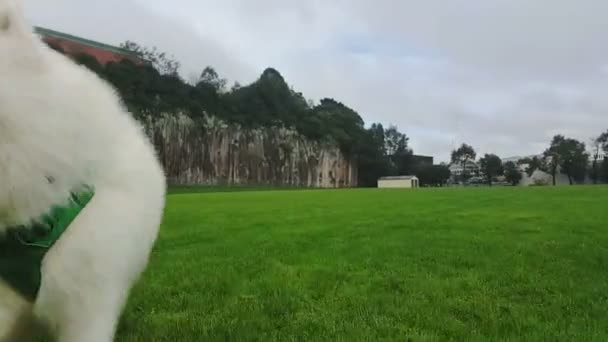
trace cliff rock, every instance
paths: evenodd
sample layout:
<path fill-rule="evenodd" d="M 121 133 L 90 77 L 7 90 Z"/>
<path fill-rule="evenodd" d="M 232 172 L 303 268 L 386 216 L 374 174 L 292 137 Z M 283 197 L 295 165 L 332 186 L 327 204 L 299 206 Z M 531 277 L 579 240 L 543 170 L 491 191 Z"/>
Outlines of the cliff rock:
<path fill-rule="evenodd" d="M 263 185 L 328 188 L 343 187 L 353 187 L 357 185 L 357 167 L 343 155 L 337 146 L 326 143 L 310 141 L 293 130 L 278 128 L 246 129 L 226 124 L 213 118 L 202 120 L 193 120 L 185 116 L 168 116 L 146 125 L 146 130 L 151 137 L 167 174 L 168 182 L 173 185 Z"/>

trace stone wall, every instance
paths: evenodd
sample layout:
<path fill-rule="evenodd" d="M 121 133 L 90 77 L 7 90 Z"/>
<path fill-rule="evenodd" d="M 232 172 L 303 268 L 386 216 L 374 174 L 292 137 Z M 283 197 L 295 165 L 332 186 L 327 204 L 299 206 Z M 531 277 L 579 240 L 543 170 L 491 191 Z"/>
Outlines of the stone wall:
<path fill-rule="evenodd" d="M 310 141 L 292 130 L 272 128 L 250 130 L 228 125 L 218 120 L 209 119 L 199 122 L 184 116 L 170 116 L 146 125 L 146 128 L 153 141 L 167 175 L 169 183 L 175 185 L 265 185 L 330 188 L 339 187 L 353 187 L 357 185 L 357 169 L 354 163 L 345 158 L 336 146 Z"/>

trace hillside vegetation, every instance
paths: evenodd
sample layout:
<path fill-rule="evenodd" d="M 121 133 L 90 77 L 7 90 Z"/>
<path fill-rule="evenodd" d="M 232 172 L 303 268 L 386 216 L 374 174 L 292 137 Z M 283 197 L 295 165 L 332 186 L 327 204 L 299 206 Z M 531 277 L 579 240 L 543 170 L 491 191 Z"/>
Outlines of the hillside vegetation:
<path fill-rule="evenodd" d="M 73 56 L 75 61 L 87 67 L 108 81 L 117 89 L 126 105 L 135 117 L 147 125 L 153 124 L 167 116 L 185 115 L 197 122 L 201 134 L 209 128 L 209 116 L 239 129 L 284 128 L 293 130 L 310 141 L 336 146 L 350 163 L 357 165 L 357 183 L 362 186 L 375 186 L 378 177 L 387 175 L 410 174 L 418 167 L 413 157 L 413 152 L 409 145 L 409 138 L 395 126 L 383 127 L 381 123 L 365 124 L 359 113 L 340 101 L 330 98 L 322 98 L 316 103 L 309 99 L 289 85 L 278 70 L 270 67 L 264 70 L 258 79 L 247 85 L 234 84 L 230 87 L 211 66 L 203 68 L 199 77 L 191 80 L 185 80 L 180 73 L 180 63 L 163 52 L 141 46 L 133 42 L 125 42 L 122 47 L 132 51 L 151 63 L 141 67 L 128 60 L 100 65 L 94 57 L 84 54 Z M 50 46 L 62 53 L 61 47 Z"/>

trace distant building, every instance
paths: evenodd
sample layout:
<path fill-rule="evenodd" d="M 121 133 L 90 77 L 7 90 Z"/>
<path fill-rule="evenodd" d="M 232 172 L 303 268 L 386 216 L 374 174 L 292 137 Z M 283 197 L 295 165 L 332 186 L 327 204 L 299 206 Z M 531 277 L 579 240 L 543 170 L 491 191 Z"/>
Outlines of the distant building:
<path fill-rule="evenodd" d="M 508 162 L 512 162 L 517 164 L 519 160 L 524 159 L 524 157 L 518 156 L 513 156 L 515 157 L 502 158 L 501 160 L 503 164 L 504 164 Z"/>
<path fill-rule="evenodd" d="M 468 175 L 476 175 L 480 173 L 480 168 L 479 164 L 472 160 L 468 160 L 463 168 L 463 163 L 459 162 L 452 163 L 449 165 L 449 169 L 451 173 L 451 175 L 457 177 L 463 175 L 464 172 Z"/>
<path fill-rule="evenodd" d="M 538 155 L 516 156 L 507 158 L 503 158 L 501 159 L 503 164 L 504 164 L 508 162 L 512 162 L 516 164 L 521 160 L 526 159 L 540 158 L 541 160 L 544 156 L 542 154 L 538 154 Z"/>
<path fill-rule="evenodd" d="M 39 27 L 35 27 L 35 31 L 41 38 L 45 42 L 53 48 L 61 51 L 67 55 L 73 57 L 82 54 L 86 54 L 96 58 L 99 63 L 103 65 L 112 62 L 119 62 L 126 59 L 131 61 L 136 64 L 143 64 L 146 62 L 137 55 L 131 51 L 114 46 L 79 37 L 45 28 Z"/>
<path fill-rule="evenodd" d="M 419 179 L 415 176 L 390 176 L 388 177 L 383 177 L 378 180 L 378 188 L 419 188 Z"/>

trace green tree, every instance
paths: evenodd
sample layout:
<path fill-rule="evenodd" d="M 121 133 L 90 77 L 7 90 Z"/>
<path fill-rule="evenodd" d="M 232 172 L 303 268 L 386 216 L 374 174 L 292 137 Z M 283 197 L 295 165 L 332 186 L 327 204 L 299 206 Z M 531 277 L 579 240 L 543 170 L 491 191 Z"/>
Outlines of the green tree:
<path fill-rule="evenodd" d="M 213 67 L 207 66 L 202 72 L 197 83 L 198 84 L 205 84 L 214 88 L 217 93 L 224 92 L 227 84 L 227 80 L 223 78 L 220 78 L 218 74 Z"/>
<path fill-rule="evenodd" d="M 380 124 L 374 123 L 369 129 L 365 130 L 363 137 L 356 142 L 354 146 L 357 146 L 355 155 L 359 166 L 359 181 L 361 185 L 368 186 L 375 186 L 379 177 L 388 175 L 411 174 L 418 171 L 414 165 L 413 152 L 408 146 L 409 138 L 403 133 L 398 130 L 396 126 L 390 126 L 387 130 Z"/>
<path fill-rule="evenodd" d="M 469 175 L 467 170 L 466 165 L 469 161 L 474 161 L 476 157 L 476 153 L 473 147 L 464 143 L 457 149 L 451 152 L 451 159 L 452 163 L 459 163 L 462 165 L 463 171 L 462 179 L 465 180 Z"/>
<path fill-rule="evenodd" d="M 143 46 L 131 41 L 127 41 L 120 44 L 120 48 L 130 51 L 153 66 L 156 70 L 162 74 L 169 74 L 175 76 L 179 76 L 179 70 L 181 66 L 180 62 L 176 60 L 173 56 L 169 56 L 166 52 L 161 52 L 155 47 L 150 48 Z"/>
<path fill-rule="evenodd" d="M 397 126 L 391 125 L 385 131 L 385 147 L 387 155 L 393 155 L 407 150 L 408 146 L 409 138 L 398 130 Z"/>
<path fill-rule="evenodd" d="M 486 154 L 480 159 L 481 169 L 484 174 L 487 180 L 489 186 L 492 186 L 492 181 L 494 177 L 498 176 L 503 174 L 503 169 L 502 160 L 497 155 L 491 154 Z"/>
<path fill-rule="evenodd" d="M 556 175 L 558 168 L 567 175 L 570 185 L 572 185 L 574 181 L 580 181 L 584 180 L 588 164 L 589 156 L 586 152 L 585 144 L 574 139 L 564 137 L 563 135 L 556 135 L 552 140 L 550 147 L 545 151 L 545 155 L 548 160 L 549 169 L 553 179 L 553 185 L 556 185 Z"/>
<path fill-rule="evenodd" d="M 516 164 L 512 162 L 507 162 L 504 166 L 504 174 L 507 181 L 514 186 L 518 185 L 521 181 L 523 177 L 523 176 Z"/>
<path fill-rule="evenodd" d="M 433 165 L 432 167 L 434 171 L 433 170 L 434 177 L 433 179 L 435 183 L 441 185 L 439 186 L 443 186 L 446 185 L 451 175 L 451 173 L 448 166 L 446 165 Z"/>
<path fill-rule="evenodd" d="M 416 167 L 416 175 L 419 179 L 421 185 L 425 186 L 440 187 L 444 186 L 447 182 L 451 174 L 449 168 L 445 165 L 428 165 L 424 164 Z"/>
<path fill-rule="evenodd" d="M 597 140 L 599 143 L 604 152 L 608 153 L 608 129 L 607 131 L 601 134 L 597 139 Z"/>
<path fill-rule="evenodd" d="M 559 159 L 559 155 L 555 152 L 548 149 L 543 154 L 543 165 L 545 165 L 546 171 L 547 172 L 552 176 L 552 185 L 555 186 L 556 184 L 556 177 L 560 162 Z"/>
<path fill-rule="evenodd" d="M 601 165 L 599 161 L 600 153 L 602 152 L 598 138 L 592 140 L 592 154 L 591 156 L 592 160 L 592 164 L 589 171 L 589 175 L 591 180 L 592 180 L 593 184 L 597 184 L 599 182 L 600 178 Z"/>
<path fill-rule="evenodd" d="M 321 100 L 319 104 L 313 108 L 314 115 L 319 118 L 322 126 L 321 131 L 327 136 L 337 143 L 341 150 L 346 156 L 351 157 L 355 156 L 355 151 L 357 146 L 363 137 L 365 130 L 363 121 L 357 112 L 342 103 L 330 98 L 326 98 Z"/>
<path fill-rule="evenodd" d="M 600 163 L 599 159 L 601 152 L 608 153 L 608 131 L 606 131 L 600 135 L 600 136 L 593 140 L 592 151 L 592 164 L 590 172 L 590 176 L 594 184 L 597 184 L 600 179 L 602 179 L 603 163 Z"/>
<path fill-rule="evenodd" d="M 227 110 L 224 117 L 227 121 L 251 128 L 264 127 L 281 127 L 294 128 L 307 137 L 312 136 L 316 137 L 325 136 L 324 128 L 334 128 L 332 122 L 331 127 L 322 127 L 322 118 L 315 117 L 316 120 L 305 120 L 310 119 L 309 115 L 316 116 L 320 113 L 313 113 L 307 102 L 300 93 L 295 92 L 286 82 L 280 73 L 272 68 L 267 68 L 256 81 L 251 84 L 237 88 L 222 96 L 224 106 Z"/>
<path fill-rule="evenodd" d="M 546 168 L 543 159 L 540 158 L 536 156 L 535 156 L 531 158 L 525 158 L 521 159 L 518 161 L 518 165 L 526 164 L 528 165 L 525 170 L 526 174 L 530 177 L 531 177 L 535 170 L 545 170 Z"/>
<path fill-rule="evenodd" d="M 357 146 L 358 164 L 358 182 L 360 186 L 367 187 L 375 187 L 379 178 L 389 174 L 389 165 L 386 156 L 384 137 L 385 139 L 383 125 L 374 123 L 370 128 L 366 130 L 360 142 Z"/>
<path fill-rule="evenodd" d="M 388 157 L 391 169 L 391 174 L 396 175 L 405 175 L 413 172 L 413 151 L 408 147 L 409 139 L 404 133 L 400 132 L 396 126 L 392 125 L 387 129 L 385 131 L 385 150 Z"/>

